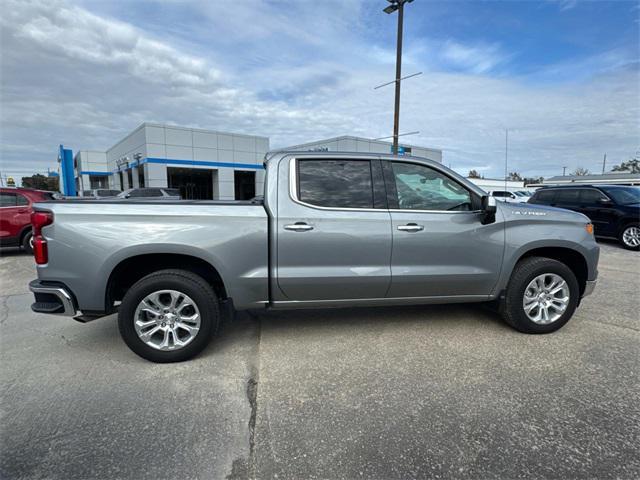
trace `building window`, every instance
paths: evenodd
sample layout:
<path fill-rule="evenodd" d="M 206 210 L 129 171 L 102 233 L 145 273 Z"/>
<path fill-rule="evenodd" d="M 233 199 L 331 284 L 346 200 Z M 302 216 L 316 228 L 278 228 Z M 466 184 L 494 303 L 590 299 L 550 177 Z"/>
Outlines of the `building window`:
<path fill-rule="evenodd" d="M 138 171 L 138 179 L 139 187 L 141 188 L 145 188 L 145 182 L 144 171 L 144 167 L 141 165 L 139 165 L 137 169 Z"/>
<path fill-rule="evenodd" d="M 132 170 L 130 167 L 127 171 L 128 187 L 129 188 L 133 188 L 133 179 Z"/>
<path fill-rule="evenodd" d="M 234 178 L 235 200 L 249 200 L 255 197 L 255 171 L 242 171 L 236 170 L 234 173 Z"/>
<path fill-rule="evenodd" d="M 119 186 L 120 190 L 124 190 L 124 182 L 122 170 L 118 172 L 119 180 Z"/>
<path fill-rule="evenodd" d="M 179 190 L 181 198 L 186 199 L 213 199 L 213 176 L 214 170 L 189 168 L 167 167 L 167 173 L 168 187 Z"/>
<path fill-rule="evenodd" d="M 89 177 L 90 185 L 90 189 L 104 189 L 108 188 L 108 177 L 104 176 L 90 175 Z"/>

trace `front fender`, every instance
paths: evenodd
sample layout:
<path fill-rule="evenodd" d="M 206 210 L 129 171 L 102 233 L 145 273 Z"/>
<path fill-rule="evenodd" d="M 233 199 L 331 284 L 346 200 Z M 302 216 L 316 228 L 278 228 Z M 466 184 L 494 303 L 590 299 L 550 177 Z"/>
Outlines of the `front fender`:
<path fill-rule="evenodd" d="M 599 254 L 599 248 L 593 236 L 586 231 L 585 225 L 589 221 L 572 223 L 545 221 L 528 223 L 529 222 L 514 222 L 507 225 L 505 235 L 505 250 L 501 277 L 491 296 L 498 296 L 506 287 L 517 262 L 524 256 L 534 250 L 545 248 L 560 248 L 575 251 L 583 257 L 587 266 L 587 280 L 595 280 L 597 276 L 597 265 Z"/>

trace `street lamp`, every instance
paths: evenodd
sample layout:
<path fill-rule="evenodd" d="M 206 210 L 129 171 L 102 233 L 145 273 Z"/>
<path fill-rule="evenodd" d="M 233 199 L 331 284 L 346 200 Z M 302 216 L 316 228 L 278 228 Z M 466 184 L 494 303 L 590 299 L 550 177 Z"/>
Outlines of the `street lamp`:
<path fill-rule="evenodd" d="M 400 95 L 401 73 L 402 49 L 403 16 L 404 6 L 405 3 L 410 3 L 414 0 L 386 0 L 391 4 L 382 10 L 388 14 L 398 11 L 397 44 L 396 69 L 395 84 L 395 96 L 394 119 L 393 144 L 393 153 L 397 155 L 398 151 L 399 121 Z"/>

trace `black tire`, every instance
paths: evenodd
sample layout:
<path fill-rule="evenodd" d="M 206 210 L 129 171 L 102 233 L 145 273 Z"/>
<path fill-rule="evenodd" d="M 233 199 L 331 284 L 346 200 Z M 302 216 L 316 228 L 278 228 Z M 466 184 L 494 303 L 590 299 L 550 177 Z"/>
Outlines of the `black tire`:
<path fill-rule="evenodd" d="M 628 230 L 633 228 L 640 229 L 640 224 L 636 223 L 631 223 L 624 226 L 621 230 L 618 238 L 620 242 L 625 249 L 637 251 L 640 250 L 640 245 L 632 245 L 628 244 L 625 240 L 625 232 L 628 232 Z"/>
<path fill-rule="evenodd" d="M 22 248 L 25 252 L 29 254 L 33 254 L 32 240 L 33 236 L 32 232 L 30 229 L 28 232 L 24 234 L 21 244 Z"/>
<path fill-rule="evenodd" d="M 220 320 L 217 297 L 211 286 L 199 276 L 188 271 L 169 269 L 155 272 L 146 276 L 134 284 L 125 295 L 120 306 L 118 316 L 119 331 L 124 341 L 134 353 L 150 361 L 160 363 L 178 362 L 190 359 L 202 351 L 217 332 Z M 159 350 L 148 345 L 137 335 L 134 324 L 136 308 L 147 295 L 160 290 L 175 290 L 189 296 L 195 303 L 200 313 L 200 329 L 192 340 L 183 347 L 167 351 Z"/>
<path fill-rule="evenodd" d="M 544 257 L 529 257 L 519 262 L 514 269 L 507 287 L 505 296 L 502 301 L 500 311 L 505 322 L 520 332 L 532 334 L 541 334 L 555 332 L 567 323 L 577 308 L 580 292 L 579 285 L 575 275 L 566 265 L 558 261 Z M 546 273 L 555 274 L 565 279 L 569 289 L 569 301 L 566 309 L 558 319 L 549 324 L 540 324 L 533 321 L 526 315 L 523 305 L 525 290 L 531 281 L 538 276 Z"/>

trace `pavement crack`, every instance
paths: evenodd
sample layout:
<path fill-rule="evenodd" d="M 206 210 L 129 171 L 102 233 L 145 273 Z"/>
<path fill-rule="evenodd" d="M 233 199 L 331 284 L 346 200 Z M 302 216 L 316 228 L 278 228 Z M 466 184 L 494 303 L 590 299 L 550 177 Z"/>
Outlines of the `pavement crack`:
<path fill-rule="evenodd" d="M 614 327 L 622 329 L 630 330 L 636 332 L 640 332 L 640 329 L 629 326 L 625 326 L 616 324 L 614 323 L 602 321 L 600 320 L 586 319 L 587 322 L 590 322 Z"/>
<path fill-rule="evenodd" d="M 256 478 L 256 468 L 257 470 L 255 451 L 255 433 L 257 413 L 257 404 L 259 380 L 260 348 L 262 324 L 261 319 L 257 317 L 257 339 L 253 356 L 255 361 L 251 368 L 251 375 L 247 382 L 247 397 L 250 407 L 250 415 L 248 424 L 249 436 L 248 478 Z"/>
<path fill-rule="evenodd" d="M 8 318 L 9 308 L 7 303 L 8 297 L 9 296 L 2 296 L 4 297 L 0 297 L 0 324 L 3 324 Z"/>
<path fill-rule="evenodd" d="M 259 376 L 261 329 L 261 321 L 259 317 L 252 315 L 250 316 L 255 319 L 256 325 L 256 341 L 254 346 L 250 355 L 251 360 L 248 367 L 249 373 L 249 377 L 246 383 L 246 396 L 250 409 L 248 424 L 248 454 L 246 458 L 237 458 L 232 462 L 231 473 L 225 478 L 228 480 L 252 479 L 256 478 L 256 472 L 257 468 L 255 454 L 255 433 L 257 413 L 257 404 L 259 380 Z"/>

